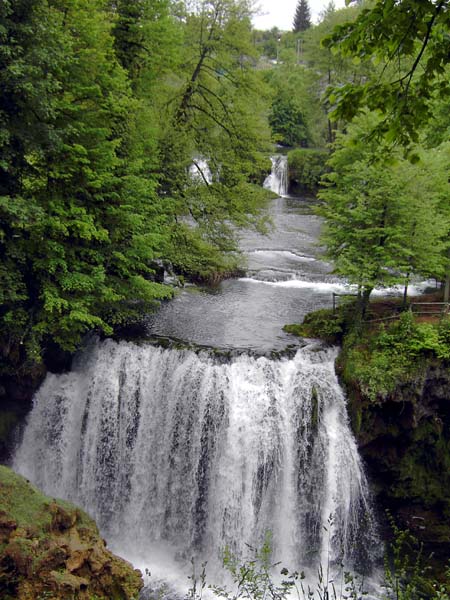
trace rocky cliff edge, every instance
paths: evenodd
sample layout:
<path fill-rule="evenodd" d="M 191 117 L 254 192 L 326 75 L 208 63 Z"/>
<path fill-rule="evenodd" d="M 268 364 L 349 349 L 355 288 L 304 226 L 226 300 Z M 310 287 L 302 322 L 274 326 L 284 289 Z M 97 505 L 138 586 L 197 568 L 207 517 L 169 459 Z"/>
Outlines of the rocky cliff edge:
<path fill-rule="evenodd" d="M 41 493 L 25 479 L 4 466 L 0 466 L 0 597 L 4 600 L 14 599 L 23 600 L 38 600 L 42 598 L 91 600 L 137 600 L 142 584 L 141 573 L 124 560 L 112 554 L 106 547 L 100 536 L 95 522 L 85 513 L 69 503 L 49 498 Z"/>

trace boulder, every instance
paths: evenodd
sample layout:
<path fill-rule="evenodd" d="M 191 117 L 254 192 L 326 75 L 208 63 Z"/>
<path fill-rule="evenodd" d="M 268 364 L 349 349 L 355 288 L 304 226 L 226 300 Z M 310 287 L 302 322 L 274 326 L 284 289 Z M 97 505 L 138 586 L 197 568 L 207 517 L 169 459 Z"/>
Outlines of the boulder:
<path fill-rule="evenodd" d="M 0 466 L 0 595 L 2 599 L 32 600 L 42 597 L 50 597 L 54 600 L 64 600 L 71 598 L 90 600 L 94 597 L 98 600 L 136 600 L 143 584 L 141 572 L 134 569 L 131 564 L 111 553 L 107 548 L 94 521 L 84 512 L 67 502 L 50 498 L 40 492 L 25 479 L 4 466 Z"/>

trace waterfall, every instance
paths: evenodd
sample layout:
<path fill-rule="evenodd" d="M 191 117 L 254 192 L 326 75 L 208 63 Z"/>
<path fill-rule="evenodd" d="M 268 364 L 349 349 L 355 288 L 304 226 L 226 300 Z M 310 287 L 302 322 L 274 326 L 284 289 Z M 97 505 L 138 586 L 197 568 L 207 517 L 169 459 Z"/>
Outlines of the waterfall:
<path fill-rule="evenodd" d="M 263 187 L 272 191 L 280 196 L 286 195 L 288 191 L 288 180 L 287 157 L 288 156 L 282 155 L 271 156 L 272 169 L 270 175 L 264 180 Z"/>
<path fill-rule="evenodd" d="M 311 345 L 298 350 L 294 358 L 275 360 L 243 354 L 228 361 L 215 359 L 212 353 L 170 349 L 109 340 L 95 343 L 76 359 L 72 372 L 59 375 L 49 374 L 37 394 L 12 466 L 48 494 L 71 500 L 84 508 L 96 519 L 105 538 L 125 556 L 133 550 L 143 556 L 158 543 L 171 547 L 172 555 L 190 557 L 193 553 L 214 562 L 226 544 L 237 555 L 244 555 L 249 544 L 259 548 L 267 531 L 271 531 L 274 557 L 288 567 L 295 568 L 342 560 L 352 565 L 369 560 L 376 544 L 367 484 L 348 421 L 345 400 L 334 373 L 335 350 Z M 327 525 L 330 514 L 333 518 L 332 528 Z"/>
<path fill-rule="evenodd" d="M 207 160 L 201 157 L 197 157 L 190 166 L 189 171 L 190 176 L 192 180 L 198 183 L 212 184 L 212 174 Z"/>

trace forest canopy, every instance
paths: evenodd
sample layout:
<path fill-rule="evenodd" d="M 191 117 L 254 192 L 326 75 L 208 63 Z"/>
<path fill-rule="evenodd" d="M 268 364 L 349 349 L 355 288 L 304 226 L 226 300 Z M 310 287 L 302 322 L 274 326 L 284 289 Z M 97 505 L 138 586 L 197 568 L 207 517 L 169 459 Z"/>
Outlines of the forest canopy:
<path fill-rule="evenodd" d="M 116 325 L 134 318 L 173 293 L 156 279 L 155 270 L 161 260 L 171 261 L 180 271 L 206 278 L 210 272 L 234 268 L 234 226 L 261 225 L 257 215 L 267 196 L 259 185 L 270 136 L 263 117 L 264 86 L 256 81 L 249 14 L 243 3 L 225 0 L 200 3 L 189 10 L 182 5 L 172 6 L 165 0 L 118 0 L 6 0 L 0 4 L 0 251 L 1 335 L 6 354 L 22 356 L 24 347 L 29 358 L 37 361 L 48 339 L 69 350 L 75 349 L 84 333 L 95 328 L 109 334 Z M 209 160 L 212 178 L 207 185 L 189 173 L 194 161 Z"/>

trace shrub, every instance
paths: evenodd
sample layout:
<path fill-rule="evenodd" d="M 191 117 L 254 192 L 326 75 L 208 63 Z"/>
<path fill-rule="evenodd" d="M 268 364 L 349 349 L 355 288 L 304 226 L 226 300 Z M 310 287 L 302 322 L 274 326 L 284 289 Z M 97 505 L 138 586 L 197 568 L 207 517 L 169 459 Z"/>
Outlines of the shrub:
<path fill-rule="evenodd" d="M 315 193 L 319 186 L 320 181 L 326 170 L 326 162 L 330 154 L 325 150 L 303 149 L 296 149 L 288 153 L 288 163 L 289 179 L 291 187 L 296 191 Z"/>
<path fill-rule="evenodd" d="M 331 343 L 339 343 L 343 332 L 344 318 L 341 311 L 334 312 L 330 309 L 321 309 L 305 316 L 304 320 L 302 324 L 297 324 L 285 325 L 283 329 L 288 333 L 304 337 L 310 337 L 323 339 Z"/>
<path fill-rule="evenodd" d="M 427 359 L 434 358 L 445 359 L 450 357 L 450 320 L 444 320 L 438 325 L 427 323 L 416 323 L 411 311 L 403 312 L 397 321 L 387 326 L 383 325 L 376 331 L 366 331 L 357 339 L 351 335 L 346 336 L 344 343 L 344 352 L 339 361 L 343 367 L 345 379 L 356 381 L 363 393 L 373 401 L 379 396 L 383 396 L 393 391 L 398 384 L 409 380 L 419 372 Z"/>

